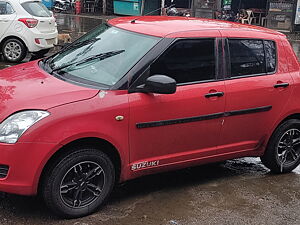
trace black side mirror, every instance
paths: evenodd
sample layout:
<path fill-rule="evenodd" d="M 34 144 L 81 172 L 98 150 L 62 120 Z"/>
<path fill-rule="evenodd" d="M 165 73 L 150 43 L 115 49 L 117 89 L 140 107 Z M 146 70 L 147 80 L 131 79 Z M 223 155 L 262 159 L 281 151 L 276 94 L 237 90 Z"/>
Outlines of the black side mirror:
<path fill-rule="evenodd" d="M 147 77 L 145 84 L 141 85 L 136 88 L 136 91 L 140 92 L 149 93 L 168 94 L 172 94 L 176 92 L 176 87 L 177 89 L 176 82 L 173 78 L 171 78 L 165 75 L 154 75 L 148 78 Z"/>

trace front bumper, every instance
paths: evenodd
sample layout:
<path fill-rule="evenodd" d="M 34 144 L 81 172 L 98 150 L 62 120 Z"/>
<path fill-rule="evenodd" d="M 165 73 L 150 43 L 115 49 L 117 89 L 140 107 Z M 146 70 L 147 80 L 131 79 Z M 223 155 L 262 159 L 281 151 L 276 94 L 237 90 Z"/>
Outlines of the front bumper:
<path fill-rule="evenodd" d="M 52 153 L 56 148 L 56 144 L 40 143 L 26 143 L 6 144 L 0 143 L 0 165 L 5 165 L 9 166 L 8 173 L 6 177 L 0 179 L 0 191 L 9 193 L 25 195 L 33 195 L 37 194 L 38 185 L 41 172 Z"/>

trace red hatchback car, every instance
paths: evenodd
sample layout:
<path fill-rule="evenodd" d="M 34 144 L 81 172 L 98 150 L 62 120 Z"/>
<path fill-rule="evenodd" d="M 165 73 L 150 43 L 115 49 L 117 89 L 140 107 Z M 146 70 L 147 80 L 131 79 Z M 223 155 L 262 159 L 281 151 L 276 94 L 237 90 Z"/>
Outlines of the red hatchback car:
<path fill-rule="evenodd" d="M 289 43 L 284 35 L 275 31 L 256 27 L 205 19 L 149 16 L 118 18 L 100 26 L 49 58 L 1 70 L 0 135 L 0 191 L 25 195 L 41 194 L 50 208 L 58 214 L 68 218 L 83 216 L 93 212 L 105 202 L 115 184 L 144 175 L 246 156 L 261 157 L 263 163 L 272 171 L 278 173 L 290 172 L 300 164 L 300 78 L 298 61 Z"/>

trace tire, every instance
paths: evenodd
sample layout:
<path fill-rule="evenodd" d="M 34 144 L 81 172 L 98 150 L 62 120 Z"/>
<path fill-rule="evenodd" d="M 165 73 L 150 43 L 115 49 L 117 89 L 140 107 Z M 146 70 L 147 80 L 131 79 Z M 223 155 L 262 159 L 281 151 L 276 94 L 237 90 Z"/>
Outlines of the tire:
<path fill-rule="evenodd" d="M 12 62 L 19 62 L 23 60 L 26 57 L 27 53 L 27 49 L 25 45 L 20 40 L 13 38 L 5 41 L 2 46 L 2 54 L 5 61 Z"/>
<path fill-rule="evenodd" d="M 280 125 L 275 131 L 271 137 L 268 144 L 267 148 L 264 154 L 261 158 L 262 163 L 274 173 L 286 173 L 290 172 L 296 168 L 300 163 L 300 121 L 295 119 L 291 119 L 286 121 Z"/>
<path fill-rule="evenodd" d="M 50 168 L 44 177 L 45 177 L 42 187 L 42 192 L 45 203 L 53 212 L 62 217 L 67 218 L 76 218 L 88 215 L 94 212 L 103 204 L 110 194 L 113 188 L 115 180 L 115 170 L 113 165 L 108 156 L 97 149 L 87 148 L 77 149 L 68 154 L 60 157 Z"/>

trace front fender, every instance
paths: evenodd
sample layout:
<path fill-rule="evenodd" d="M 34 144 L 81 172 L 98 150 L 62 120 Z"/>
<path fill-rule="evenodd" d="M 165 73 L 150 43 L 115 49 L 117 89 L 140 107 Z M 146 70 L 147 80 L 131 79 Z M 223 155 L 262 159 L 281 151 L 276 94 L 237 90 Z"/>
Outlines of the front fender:
<path fill-rule="evenodd" d="M 125 180 L 128 172 L 129 158 L 128 130 L 129 118 L 129 114 L 127 93 L 122 94 L 118 93 L 118 98 L 114 90 L 106 95 L 112 95 L 105 100 L 97 95 L 97 96 L 91 99 L 67 104 L 49 109 L 50 115 L 37 123 L 27 130 L 20 139 L 19 141 L 23 143 L 46 143 L 51 144 L 54 146 L 50 151 L 48 150 L 41 149 L 41 151 L 48 151 L 42 153 L 43 157 L 40 159 L 38 172 L 36 172 L 35 183 L 38 183 L 39 178 L 44 167 L 50 158 L 65 145 L 79 139 L 86 138 L 96 138 L 105 140 L 114 146 L 120 155 L 122 168 L 120 180 Z M 114 118 L 119 115 L 122 115 L 125 120 L 119 121 Z"/>

